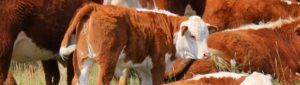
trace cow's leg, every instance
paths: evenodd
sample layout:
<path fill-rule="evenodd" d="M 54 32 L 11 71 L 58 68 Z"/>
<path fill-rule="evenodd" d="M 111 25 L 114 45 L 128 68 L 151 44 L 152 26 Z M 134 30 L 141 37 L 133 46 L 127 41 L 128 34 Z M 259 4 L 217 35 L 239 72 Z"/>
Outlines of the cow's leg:
<path fill-rule="evenodd" d="M 57 62 L 55 61 L 57 60 L 44 60 L 46 61 L 42 61 L 42 63 L 45 75 L 46 85 L 58 85 L 60 78 L 60 74 Z"/>
<path fill-rule="evenodd" d="M 99 70 L 99 76 L 97 84 L 100 85 L 109 85 L 111 80 L 113 79 L 111 78 L 113 78 L 116 66 L 117 59 L 116 57 L 115 55 L 114 58 L 116 58 L 116 59 L 110 59 L 112 58 L 109 56 L 105 56 L 106 58 L 102 58 L 98 59 L 100 60 L 98 63 L 100 72 Z M 108 57 L 109 57 L 110 57 L 109 59 Z"/>
<path fill-rule="evenodd" d="M 5 80 L 6 80 L 7 74 L 8 72 L 11 59 L 12 47 L 13 46 L 6 43 L 3 43 L 3 41 L 7 41 L 0 38 L 0 47 L 1 45 L 0 50 L 0 61 L 1 59 L 0 64 L 0 85 L 3 85 Z M 1 38 L 2 36 L 2 35 L 0 36 Z M 0 33 L 1 35 L 1 31 Z M 10 44 L 12 44 L 11 42 Z"/>
<path fill-rule="evenodd" d="M 164 58 L 163 59 L 159 57 L 162 57 L 160 56 L 156 56 L 156 58 L 155 56 L 153 60 L 152 58 L 152 62 L 156 62 L 157 63 L 153 63 L 153 67 L 154 66 L 152 70 L 151 71 L 152 74 L 156 74 L 154 75 L 152 75 L 153 85 L 159 85 L 163 83 L 164 81 L 164 79 L 165 69 L 166 71 L 165 66 L 166 68 L 165 63 L 166 65 Z M 157 58 L 159 59 L 154 59 Z"/>
<path fill-rule="evenodd" d="M 1 18 L 0 25 L 0 85 L 4 85 L 3 84 L 7 76 L 8 71 L 11 59 L 12 52 L 13 48 L 14 42 L 16 39 L 17 35 L 20 30 L 16 28 L 18 26 L 12 26 L 7 19 L 2 19 L 7 16 L 2 16 L 1 17 L 2 13 L 0 13 L 0 20 Z"/>
<path fill-rule="evenodd" d="M 72 61 L 73 57 L 73 56 L 75 55 L 71 54 L 72 56 L 68 56 L 70 57 L 67 62 L 67 85 L 71 85 L 73 77 L 74 77 L 74 73 L 73 60 Z"/>
<path fill-rule="evenodd" d="M 25 17 L 29 17 L 30 13 L 32 13 L 33 9 L 32 5 L 27 4 L 27 2 L 23 0 L 18 0 L 20 1 L 24 1 L 24 3 L 16 3 L 19 1 L 5 1 L 2 3 L 0 3 L 1 7 L 0 8 L 1 12 L 0 13 L 0 53 L 0 85 L 3 85 L 3 83 L 5 80 L 6 79 L 10 63 L 14 42 L 18 34 L 24 26 L 23 23 L 25 20 L 24 16 Z"/>
<path fill-rule="evenodd" d="M 13 75 L 11 72 L 9 72 L 7 78 L 5 82 L 5 85 L 17 85 L 17 84 Z"/>
<path fill-rule="evenodd" d="M 80 73 L 78 79 L 78 81 L 79 85 L 88 85 L 88 79 L 89 71 L 93 63 L 93 59 L 89 58 L 87 58 L 83 60 L 80 67 Z"/>
<path fill-rule="evenodd" d="M 100 56 L 96 56 L 96 58 L 95 58 L 99 66 L 99 70 L 100 70 L 99 72 L 98 85 L 109 85 L 113 77 L 115 72 L 116 66 L 118 60 L 118 56 L 121 55 L 121 50 L 126 46 L 114 45 L 115 44 L 111 45 L 117 48 L 102 48 L 101 50 L 103 51 L 98 55 L 102 55 Z M 98 50 L 99 50 L 99 49 L 95 49 Z M 96 51 L 95 53 L 97 53 Z"/>
<path fill-rule="evenodd" d="M 80 73 L 79 66 L 78 67 L 79 63 L 79 60 L 78 62 L 76 51 L 74 51 L 73 54 L 73 58 L 72 63 L 73 61 L 73 65 L 74 69 L 73 67 L 74 75 L 74 76 L 72 80 L 72 85 L 77 85 Z"/>
<path fill-rule="evenodd" d="M 4 85 L 3 84 L 7 76 L 8 71 L 11 59 L 12 52 L 13 48 L 14 42 L 16 39 L 17 35 L 20 30 L 16 28 L 19 26 L 15 25 L 17 26 L 12 25 L 15 23 L 11 22 L 10 23 L 10 19 L 6 19 L 7 16 L 1 16 L 3 15 L 7 15 L 2 13 L 6 11 L 1 11 L 0 14 L 0 46 L 0 85 Z M 18 19 L 17 21 L 19 21 Z"/>
<path fill-rule="evenodd" d="M 73 52 L 73 61 L 74 73 L 75 73 L 74 77 L 72 81 L 72 85 L 87 85 L 88 83 L 88 75 L 90 68 L 94 62 L 93 63 L 93 59 L 89 58 L 84 55 L 80 56 L 79 55 L 77 52 L 77 50 Z"/>
<path fill-rule="evenodd" d="M 129 68 L 125 68 L 122 72 L 122 74 L 119 79 L 118 84 L 119 85 L 126 85 L 127 84 L 126 80 L 127 82 L 127 78 L 129 73 Z"/>

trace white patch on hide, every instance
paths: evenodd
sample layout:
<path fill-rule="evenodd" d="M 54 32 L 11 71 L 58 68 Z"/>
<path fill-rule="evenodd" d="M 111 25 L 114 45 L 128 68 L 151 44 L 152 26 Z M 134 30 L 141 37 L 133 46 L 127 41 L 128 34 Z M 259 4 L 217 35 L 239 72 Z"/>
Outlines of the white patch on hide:
<path fill-rule="evenodd" d="M 283 2 L 288 3 L 286 4 L 291 5 L 292 3 L 292 1 L 290 0 L 280 0 Z"/>
<path fill-rule="evenodd" d="M 83 64 L 80 70 L 79 81 L 78 80 L 77 85 L 88 85 L 88 79 L 89 71 L 93 63 L 93 60 L 91 58 L 87 58 L 87 59 L 83 61 Z"/>
<path fill-rule="evenodd" d="M 194 75 L 193 78 L 189 79 L 192 80 L 198 80 L 204 78 L 225 78 L 225 77 L 229 78 L 238 79 L 244 76 L 247 76 L 247 74 L 241 74 L 230 72 L 218 72 L 216 73 L 211 73 L 202 75 L 200 74 Z"/>
<path fill-rule="evenodd" d="M 104 3 L 102 4 L 107 5 L 114 5 L 127 7 L 132 8 L 142 8 L 141 3 L 140 5 L 139 0 L 105 0 L 103 1 Z"/>
<path fill-rule="evenodd" d="M 280 19 L 274 22 L 261 23 L 258 25 L 251 23 L 253 24 L 248 24 L 237 28 L 235 29 L 228 29 L 221 32 L 224 32 L 236 31 L 243 30 L 252 30 L 267 29 L 273 29 L 279 27 L 280 27 L 284 24 L 291 23 L 295 21 L 295 19 L 291 18 L 287 18 L 289 19 Z"/>
<path fill-rule="evenodd" d="M 172 67 L 173 66 L 173 62 L 171 60 L 172 55 L 170 53 L 166 53 L 165 56 L 165 61 L 166 67 L 165 72 L 169 71 Z"/>
<path fill-rule="evenodd" d="M 292 5 L 292 1 L 290 0 L 282 0 L 280 1 L 284 2 L 289 5 Z M 300 5 L 300 2 L 296 1 L 298 2 L 295 4 Z"/>
<path fill-rule="evenodd" d="M 38 46 L 26 35 L 24 31 L 21 31 L 18 35 L 16 41 L 14 43 L 12 55 L 12 60 L 14 61 L 21 62 L 36 61 L 41 60 L 45 60 L 52 59 L 59 56 L 58 54 L 44 48 L 42 48 Z"/>
<path fill-rule="evenodd" d="M 151 12 L 164 14 L 170 16 L 178 16 L 178 15 L 173 13 L 166 10 L 154 9 L 148 9 L 142 8 L 138 8 L 135 10 L 140 11 Z"/>
<path fill-rule="evenodd" d="M 89 42 L 87 46 L 88 48 L 88 57 L 93 58 L 97 57 L 96 56 L 96 55 L 91 44 Z"/>
<path fill-rule="evenodd" d="M 265 75 L 261 73 L 253 72 L 253 73 L 245 78 L 245 80 L 239 85 L 272 85 L 272 79 L 270 75 Z"/>

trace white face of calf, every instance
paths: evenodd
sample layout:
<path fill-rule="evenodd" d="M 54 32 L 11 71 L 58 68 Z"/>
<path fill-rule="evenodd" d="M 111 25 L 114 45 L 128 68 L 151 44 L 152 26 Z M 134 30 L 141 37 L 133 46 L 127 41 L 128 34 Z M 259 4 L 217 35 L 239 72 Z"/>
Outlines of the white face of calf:
<path fill-rule="evenodd" d="M 208 51 L 207 40 L 209 33 L 208 28 L 206 24 L 200 17 L 196 16 L 191 16 L 188 20 L 181 23 L 180 29 L 178 33 L 176 34 L 175 35 L 175 40 L 174 40 L 176 48 L 177 53 L 176 51 L 177 56 L 179 56 L 183 58 L 202 59 L 203 59 L 207 56 L 205 56 Z"/>

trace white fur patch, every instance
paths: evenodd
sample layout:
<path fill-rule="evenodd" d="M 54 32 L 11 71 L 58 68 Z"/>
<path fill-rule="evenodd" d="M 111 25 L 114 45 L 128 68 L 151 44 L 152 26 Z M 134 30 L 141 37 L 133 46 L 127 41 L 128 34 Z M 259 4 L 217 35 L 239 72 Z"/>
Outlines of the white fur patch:
<path fill-rule="evenodd" d="M 216 73 L 212 73 L 203 75 L 200 74 L 194 75 L 192 79 L 189 80 L 198 80 L 204 78 L 223 78 L 228 77 L 229 78 L 238 79 L 244 76 L 247 76 L 247 74 L 240 74 L 229 72 L 220 72 Z"/>
<path fill-rule="evenodd" d="M 65 57 L 69 55 L 76 50 L 76 46 L 74 43 L 73 45 L 69 45 L 67 48 L 63 47 L 61 47 L 59 53 L 63 60 L 64 59 L 68 57 Z"/>
<path fill-rule="evenodd" d="M 286 4 L 290 5 L 292 4 L 291 0 L 280 0 L 283 2 L 288 3 Z"/>
<path fill-rule="evenodd" d="M 91 58 L 95 58 L 97 56 L 94 51 L 92 46 L 89 42 L 87 46 L 88 48 L 88 56 Z"/>
<path fill-rule="evenodd" d="M 88 77 L 89 71 L 93 63 L 93 60 L 89 58 L 88 58 L 85 60 L 84 61 L 80 71 L 79 80 L 77 83 L 77 85 L 88 85 Z"/>
<path fill-rule="evenodd" d="M 209 52 L 207 44 L 207 39 L 209 34 L 208 29 L 206 24 L 200 17 L 196 16 L 190 16 L 189 19 L 181 23 L 180 28 L 181 28 L 184 26 L 188 27 L 187 31 L 185 32 L 183 36 L 182 37 L 183 32 L 184 31 L 180 29 L 179 32 L 174 34 L 175 35 L 174 40 L 177 40 L 175 41 L 176 51 L 176 55 L 183 58 L 199 59 L 203 59 L 204 57 L 203 55 Z M 194 38 L 191 37 L 194 36 Z"/>
<path fill-rule="evenodd" d="M 166 67 L 165 72 L 169 71 L 172 67 L 173 66 L 173 62 L 171 60 L 172 55 L 170 53 L 166 53 L 165 56 L 165 61 Z"/>
<path fill-rule="evenodd" d="M 270 75 L 265 75 L 260 73 L 254 72 L 253 73 L 245 78 L 245 80 L 239 85 L 272 85 L 272 79 Z"/>
<path fill-rule="evenodd" d="M 142 8 L 141 3 L 140 5 L 139 0 L 105 0 L 103 1 L 104 3 L 102 4 L 107 5 L 115 5 L 128 7 L 133 8 Z"/>
<path fill-rule="evenodd" d="M 138 8 L 135 10 L 140 11 L 151 12 L 164 14 L 170 16 L 178 16 L 178 15 L 170 12 L 166 10 L 154 9 L 148 9 L 142 8 Z"/>
<path fill-rule="evenodd" d="M 12 54 L 12 60 L 19 62 L 36 61 L 41 60 L 45 60 L 52 59 L 59 56 L 58 54 L 46 49 L 42 48 L 38 46 L 26 35 L 24 31 L 21 31 L 18 35 L 18 36 L 14 43 L 14 46 Z"/>
<path fill-rule="evenodd" d="M 288 5 L 292 5 L 292 1 L 290 0 L 280 0 L 283 2 L 287 3 Z M 300 5 L 300 2 L 297 2 L 298 5 Z"/>
<path fill-rule="evenodd" d="M 251 75 L 238 73 L 228 72 L 220 72 L 216 73 L 212 73 L 203 75 L 197 74 L 199 75 L 194 75 L 194 77 L 188 80 L 199 80 L 203 78 L 229 78 L 238 79 L 242 77 L 246 77 L 245 80 L 239 85 L 272 85 L 272 79 L 270 75 L 265 75 L 261 73 L 255 72 L 254 71 Z"/>
<path fill-rule="evenodd" d="M 295 19 L 289 18 L 287 19 L 280 19 L 274 22 L 262 23 L 258 25 L 254 24 L 249 24 L 239 27 L 235 29 L 229 29 L 222 31 L 225 32 L 235 31 L 244 30 L 253 30 L 266 29 L 264 28 L 268 29 L 272 29 L 278 27 L 280 27 L 284 24 L 290 23 L 294 21 L 295 21 Z"/>
<path fill-rule="evenodd" d="M 73 33 L 70 37 L 70 39 L 68 43 L 67 47 L 61 47 L 59 51 L 59 55 L 60 55 L 62 59 L 69 58 L 65 56 L 67 56 L 74 52 L 75 51 L 77 46 L 75 42 L 76 42 L 75 36 Z"/>

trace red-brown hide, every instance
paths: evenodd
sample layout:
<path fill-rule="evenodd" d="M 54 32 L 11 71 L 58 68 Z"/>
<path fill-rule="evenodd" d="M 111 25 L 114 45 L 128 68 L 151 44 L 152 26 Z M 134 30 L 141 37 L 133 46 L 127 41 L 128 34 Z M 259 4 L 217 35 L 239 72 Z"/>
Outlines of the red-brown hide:
<path fill-rule="evenodd" d="M 70 20 L 77 8 L 83 3 L 93 1 L 91 0 L 1 0 L 0 3 L 0 11 L 1 9 L 0 16 L 0 57 L 0 85 L 2 85 L 6 78 L 11 58 L 12 48 L 13 50 L 13 45 L 18 33 L 21 31 L 25 31 L 26 34 L 39 46 L 45 48 L 54 52 L 58 52 L 60 41 L 63 37 L 63 35 Z M 46 79 L 51 79 L 51 80 L 46 80 L 47 84 L 58 84 L 59 80 L 59 73 L 57 64 L 54 60 L 44 61 L 43 63 L 46 74 Z M 102 3 L 102 0 L 95 0 L 95 2 Z M 55 70 L 51 69 L 55 67 Z M 52 78 L 54 78 L 54 81 L 52 81 Z M 49 64 L 48 65 L 44 64 L 45 63 Z"/>

